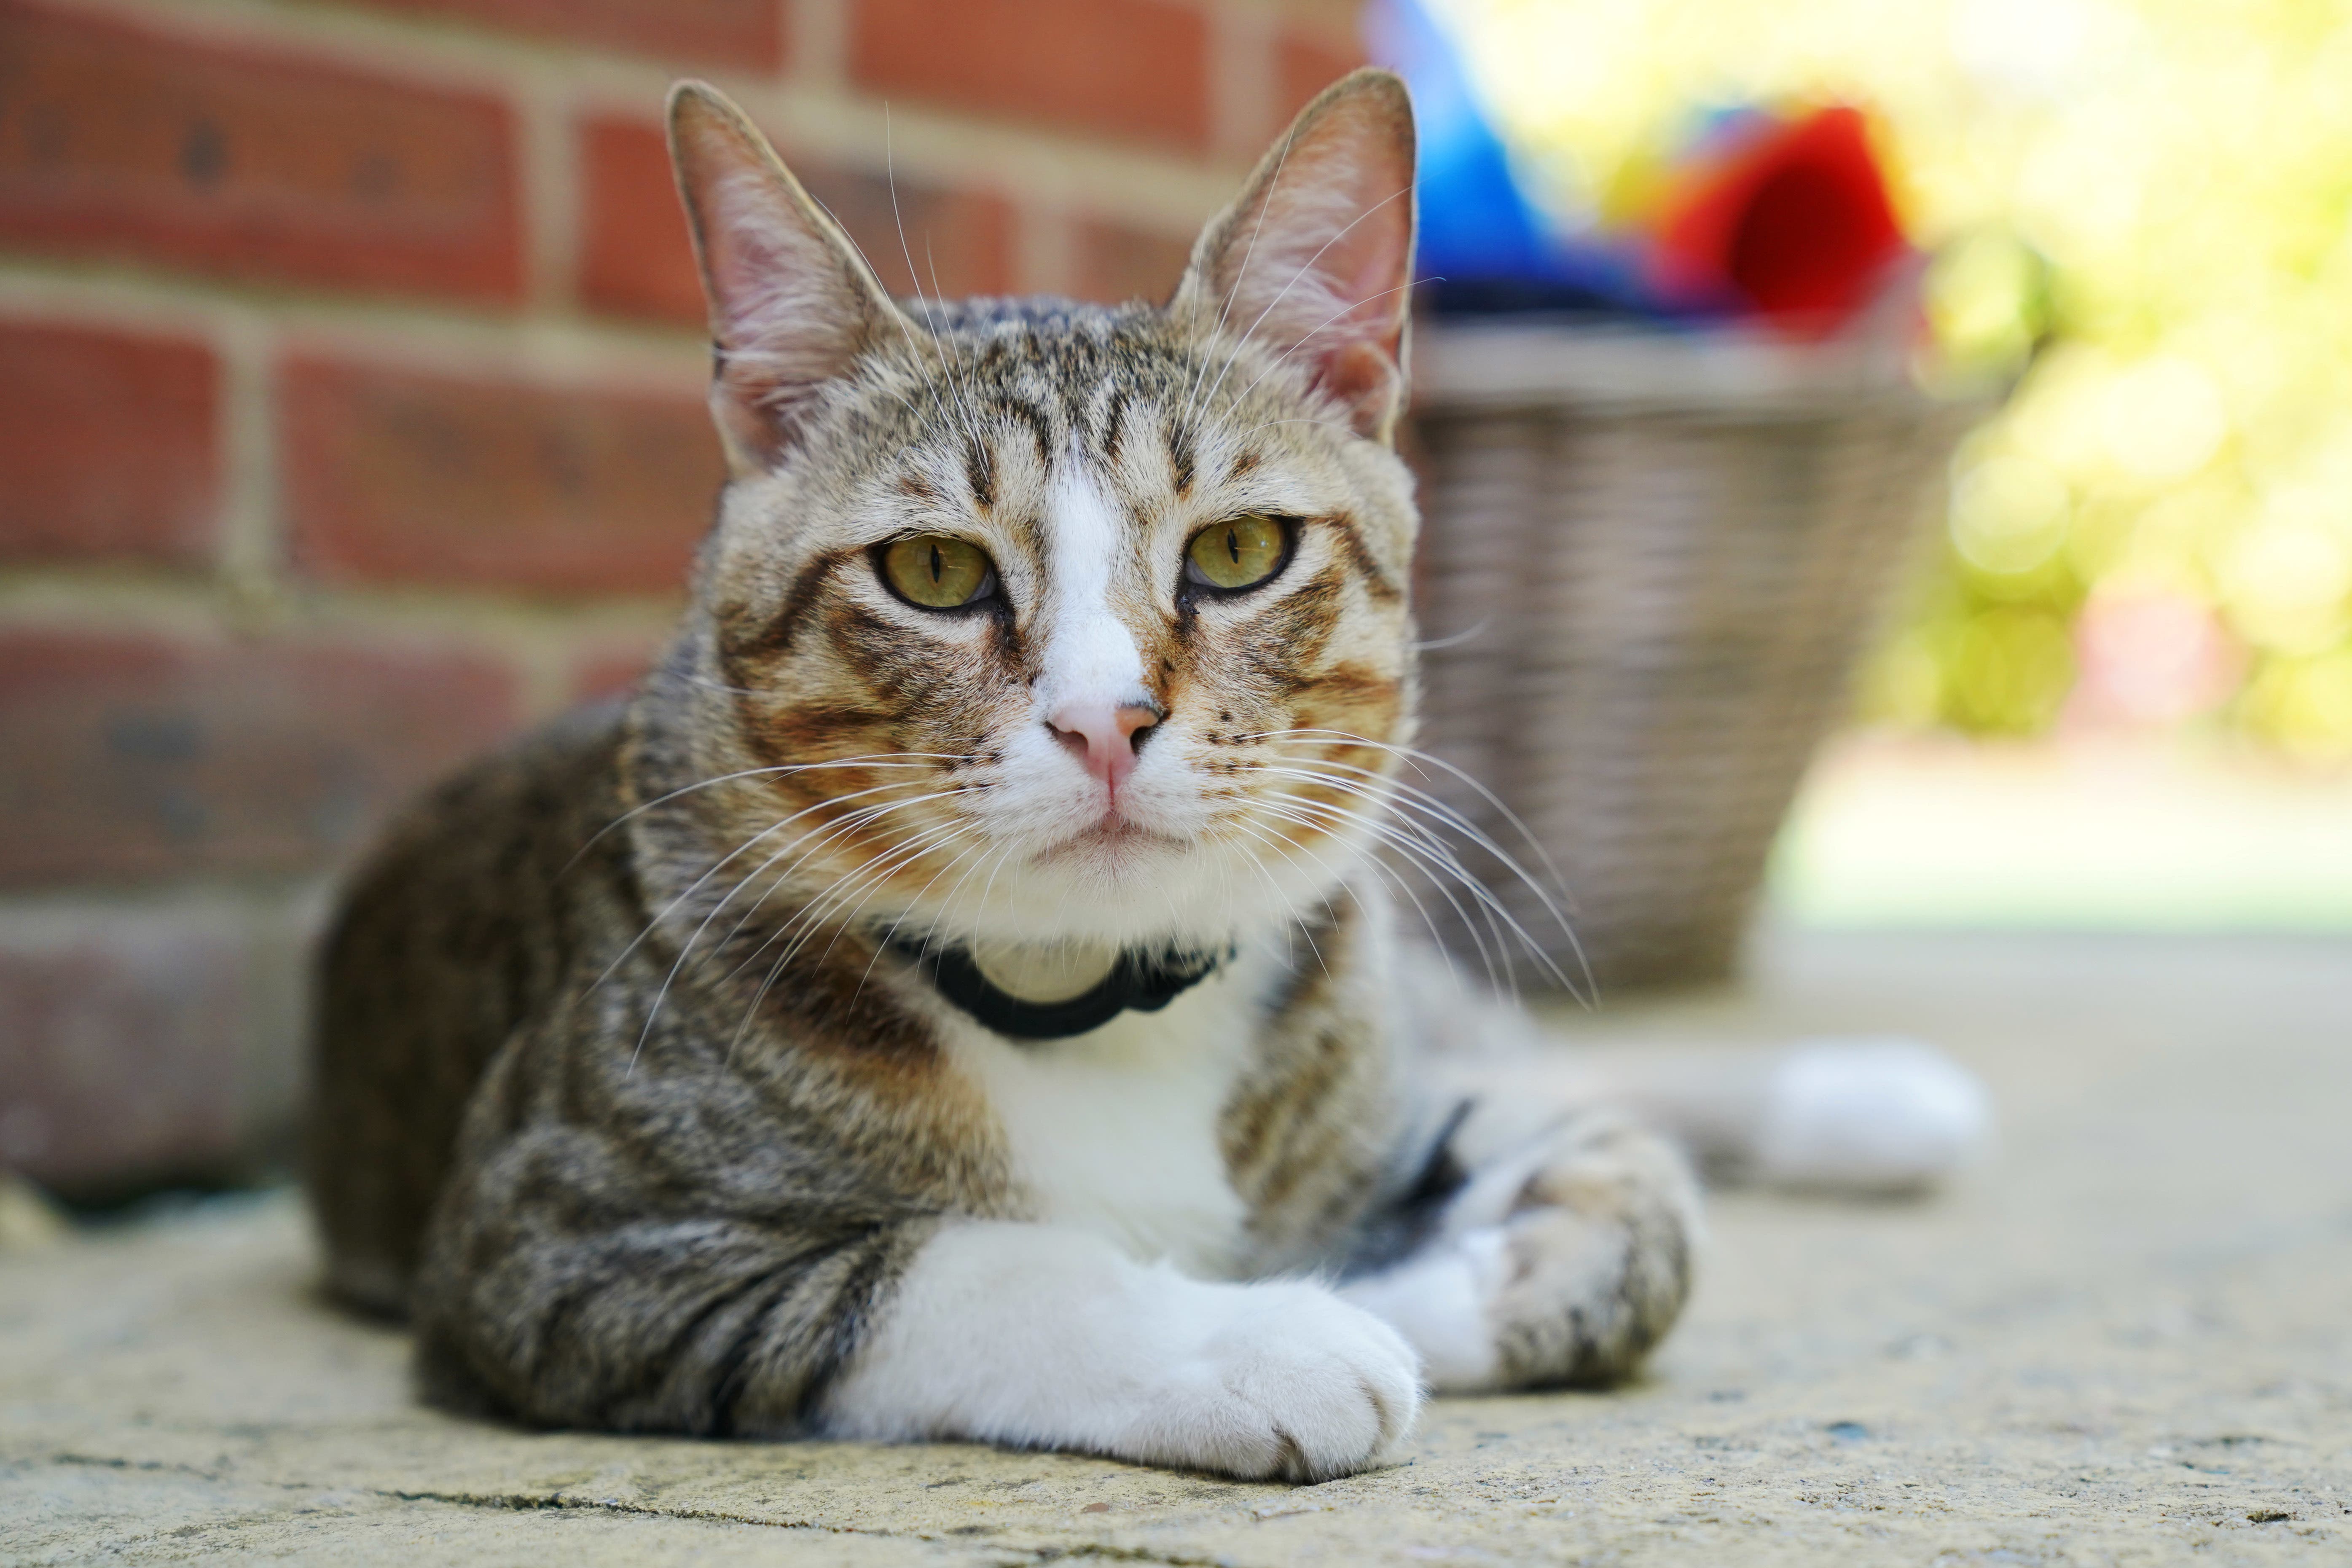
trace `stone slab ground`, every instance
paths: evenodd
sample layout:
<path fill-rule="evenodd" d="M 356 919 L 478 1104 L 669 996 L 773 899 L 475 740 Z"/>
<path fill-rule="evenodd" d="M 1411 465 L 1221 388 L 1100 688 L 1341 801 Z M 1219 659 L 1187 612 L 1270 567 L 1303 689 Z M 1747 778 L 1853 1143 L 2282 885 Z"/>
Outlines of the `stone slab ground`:
<path fill-rule="evenodd" d="M 1244 1565 L 1601 1563 L 1632 1564 L 2352 1563 L 2352 943 L 1911 935 L 1776 939 L 1743 993 L 1610 1015 L 1612 1032 L 1753 1039 L 1902 1029 L 1937 1040 L 1988 1078 L 2001 1106 L 2006 1147 L 1993 1165 L 1932 1203 L 1864 1205 L 1749 1194 L 1721 1197 L 1693 1312 L 1640 1385 L 1615 1393 L 1436 1402 L 1403 1465 L 1312 1488 L 1245 1485 L 1080 1458 L 967 1447 L 698 1442 L 507 1430 L 418 1409 L 405 1391 L 404 1339 L 320 1306 L 300 1212 L 288 1194 L 234 1200 L 0 1258 L 0 1562 L 161 1563 L 205 1557 L 360 1563 L 1024 1564 L 1066 1559 Z"/>

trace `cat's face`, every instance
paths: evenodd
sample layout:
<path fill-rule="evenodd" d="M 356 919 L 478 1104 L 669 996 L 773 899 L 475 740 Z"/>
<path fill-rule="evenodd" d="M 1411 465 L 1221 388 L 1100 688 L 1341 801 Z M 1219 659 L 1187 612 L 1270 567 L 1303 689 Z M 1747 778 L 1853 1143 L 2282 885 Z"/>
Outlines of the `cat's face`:
<path fill-rule="evenodd" d="M 1309 909 L 1370 849 L 1412 710 L 1407 580 L 1414 531 L 1409 478 L 1386 441 L 1399 391 L 1410 230 L 1411 123 L 1393 79 L 1366 74 L 1311 108 L 1234 207 L 1204 235 L 1184 284 L 1168 308 L 992 302 L 907 312 L 891 306 L 747 129 L 711 100 L 684 94 L 674 117 L 683 185 L 698 223 L 722 364 L 714 401 L 736 469 L 700 577 L 693 691 L 711 773 L 759 770 L 709 796 L 718 847 L 740 850 L 719 881 L 822 901 L 824 924 L 849 918 L 916 935 L 1204 944 Z"/>

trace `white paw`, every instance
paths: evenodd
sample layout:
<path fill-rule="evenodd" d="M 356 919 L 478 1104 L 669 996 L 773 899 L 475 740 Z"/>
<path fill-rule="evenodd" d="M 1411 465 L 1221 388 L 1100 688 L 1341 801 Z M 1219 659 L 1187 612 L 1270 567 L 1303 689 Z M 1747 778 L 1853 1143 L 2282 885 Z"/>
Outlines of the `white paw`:
<path fill-rule="evenodd" d="M 1218 1321 L 1184 1354 L 1150 1379 L 1133 1423 L 1112 1446 L 1115 1451 L 1149 1461 L 1223 1472 L 1244 1478 L 1317 1481 L 1373 1467 L 1412 1429 L 1423 1394 L 1418 1357 L 1390 1325 L 1313 1284 L 1272 1283 L 1219 1290 Z"/>
<path fill-rule="evenodd" d="M 1986 1153 L 1993 1141 L 1990 1098 L 1979 1079 L 1932 1047 L 1908 1039 L 1822 1042 L 1796 1047 L 1774 1068 L 1756 1148 L 1755 1175 L 1764 1182 L 1785 1185 L 1874 1192 L 1913 1190 L 1943 1180 Z"/>
<path fill-rule="evenodd" d="M 1412 1429 L 1422 1397 L 1419 1363 L 1411 1346 L 1381 1320 L 1308 1282 L 1233 1284 L 1192 1280 L 1166 1264 L 1139 1265 L 1088 1233 L 1051 1226 L 967 1221 L 944 1224 L 901 1278 L 896 1301 L 828 1392 L 817 1425 L 831 1436 L 888 1440 L 957 1437 L 1101 1453 L 1137 1461 L 1223 1472 L 1244 1478 L 1319 1480 L 1376 1466 Z"/>
<path fill-rule="evenodd" d="M 1488 1305 L 1500 1291 L 1509 1270 L 1507 1239 L 1500 1226 L 1487 1226 L 1441 1238 L 1387 1272 L 1350 1282 L 1340 1289 L 1342 1298 L 1393 1326 L 1420 1352 L 1427 1383 L 1437 1393 L 1465 1393 L 1495 1387 L 1501 1363 Z"/>

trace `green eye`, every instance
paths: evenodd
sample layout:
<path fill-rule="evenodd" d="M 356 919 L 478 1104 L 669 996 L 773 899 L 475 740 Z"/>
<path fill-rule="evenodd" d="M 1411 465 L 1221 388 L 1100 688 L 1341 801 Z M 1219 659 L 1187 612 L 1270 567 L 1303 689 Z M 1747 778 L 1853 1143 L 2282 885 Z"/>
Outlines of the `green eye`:
<path fill-rule="evenodd" d="M 1287 542 L 1282 524 L 1264 515 L 1251 514 L 1209 526 L 1194 535 L 1186 549 L 1187 574 L 1192 581 L 1228 591 L 1248 588 L 1268 580 L 1282 565 Z"/>
<path fill-rule="evenodd" d="M 935 609 L 957 608 L 985 597 L 995 589 L 995 574 L 988 553 L 968 542 L 943 534 L 924 534 L 893 541 L 884 549 L 881 564 L 887 583 L 898 594 L 915 605 Z"/>

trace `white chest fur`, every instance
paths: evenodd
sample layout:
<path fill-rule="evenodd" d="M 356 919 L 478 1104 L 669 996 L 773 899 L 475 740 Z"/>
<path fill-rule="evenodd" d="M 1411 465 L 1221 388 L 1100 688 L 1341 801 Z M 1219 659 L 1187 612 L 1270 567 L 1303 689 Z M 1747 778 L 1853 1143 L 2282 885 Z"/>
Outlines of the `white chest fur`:
<path fill-rule="evenodd" d="M 958 1064 L 979 1084 L 1001 1122 L 1016 1179 L 1035 1205 L 1035 1217 L 1098 1233 L 1137 1259 L 1168 1258 L 1189 1272 L 1211 1278 L 1231 1272 L 1246 1212 L 1228 1182 L 1218 1137 L 1219 1118 L 1245 1055 L 1255 1019 L 1251 977 L 1230 965 L 1153 1013 L 1129 1011 L 1087 1035 L 1058 1041 L 1009 1042 L 963 1020 L 951 1033 Z"/>

